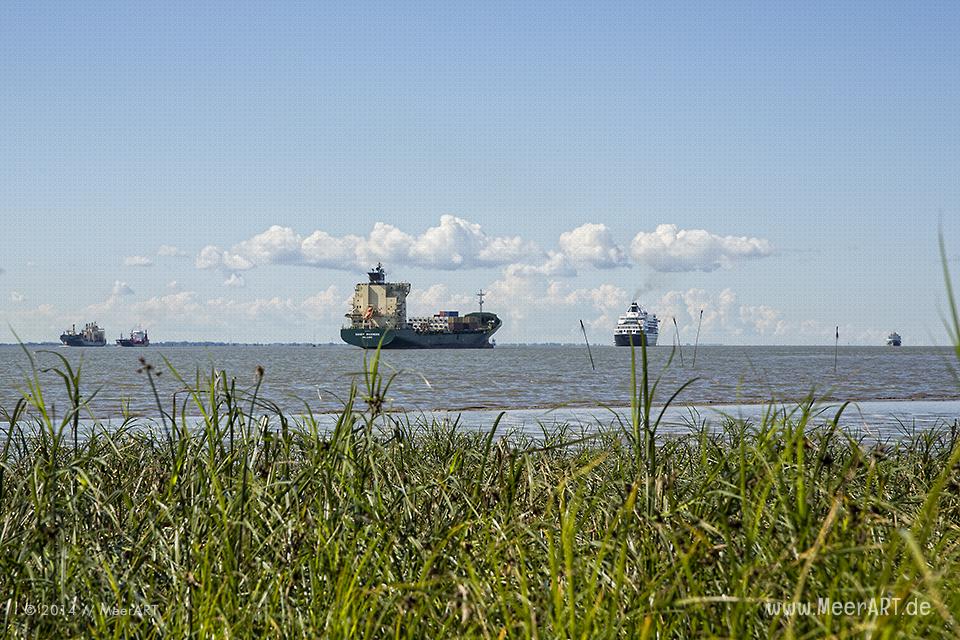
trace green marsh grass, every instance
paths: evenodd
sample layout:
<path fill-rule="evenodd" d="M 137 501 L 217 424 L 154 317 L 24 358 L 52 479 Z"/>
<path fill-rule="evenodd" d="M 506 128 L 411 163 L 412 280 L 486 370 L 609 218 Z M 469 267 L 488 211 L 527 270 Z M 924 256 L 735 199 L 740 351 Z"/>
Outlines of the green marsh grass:
<path fill-rule="evenodd" d="M 954 637 L 960 602 L 960 494 L 956 475 L 960 430 L 956 425 L 881 446 L 857 443 L 832 420 L 811 425 L 812 399 L 792 413 L 772 410 L 756 424 L 730 420 L 671 439 L 657 438 L 654 393 L 642 349 L 632 423 L 617 431 L 563 430 L 534 439 L 516 433 L 476 432 L 383 412 L 389 385 L 372 354 L 332 429 L 321 429 L 311 415 L 289 417 L 258 395 L 261 372 L 246 392 L 221 372 L 188 380 L 176 400 L 158 399 L 158 428 L 138 429 L 133 418 L 121 427 L 75 436 L 84 401 L 80 379 L 62 363 L 74 406 L 60 419 L 46 411 L 40 386 L 28 382 L 24 400 L 5 416 L 5 436 L 0 474 L 0 582 L 6 595 L 2 621 L 7 636 L 224 637 L 663 637 Z M 818 615 L 770 608 L 795 603 L 880 603 L 882 598 L 900 598 L 898 611 Z M 907 606 L 923 607 L 927 615 L 908 615 Z M 147 363 L 142 373 L 148 381 L 158 372 Z"/>
<path fill-rule="evenodd" d="M 957 637 L 960 603 L 960 427 L 957 423 L 881 445 L 855 441 L 840 428 L 841 412 L 824 419 L 812 396 L 793 411 L 772 408 L 756 422 L 727 419 L 679 437 L 659 437 L 660 394 L 641 345 L 630 373 L 634 391 L 629 422 L 616 429 L 566 428 L 534 438 L 501 430 L 498 418 L 485 432 L 384 411 L 391 386 L 376 352 L 367 356 L 333 428 L 322 428 L 311 414 L 289 416 L 259 393 L 265 371 L 258 370 L 245 387 L 221 371 L 186 379 L 166 363 L 143 363 L 144 388 L 157 399 L 151 429 L 132 416 L 118 427 L 79 432 L 81 415 L 90 418 L 80 372 L 61 359 L 56 369 L 72 402 L 66 414 L 55 417 L 46 404 L 35 363 L 17 406 L 4 412 L 0 480 L 0 621 L 6 637 L 653 638 Z M 168 399 L 156 394 L 157 375 L 176 376 L 183 390 Z"/>

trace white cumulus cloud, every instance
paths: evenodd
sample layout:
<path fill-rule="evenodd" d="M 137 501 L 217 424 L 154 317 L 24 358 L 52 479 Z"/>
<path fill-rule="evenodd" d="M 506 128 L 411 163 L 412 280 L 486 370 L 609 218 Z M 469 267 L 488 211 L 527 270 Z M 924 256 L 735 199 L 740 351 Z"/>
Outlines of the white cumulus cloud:
<path fill-rule="evenodd" d="M 195 261 L 195 266 L 199 269 L 207 269 L 220 266 L 222 262 L 222 253 L 220 249 L 213 245 L 208 245 L 202 248 Z"/>
<path fill-rule="evenodd" d="M 441 217 L 439 224 L 418 235 L 408 233 L 393 225 L 382 222 L 376 223 L 367 236 L 350 235 L 334 236 L 323 230 L 317 230 L 305 237 L 289 227 L 275 225 L 225 251 L 214 245 L 205 246 L 196 257 L 196 266 L 201 269 L 222 268 L 236 271 L 269 264 L 295 264 L 346 270 L 365 268 L 378 261 L 393 265 L 414 266 L 448 270 L 453 269 L 505 265 L 531 254 L 540 254 L 535 245 L 517 236 L 507 237 L 489 236 L 479 225 L 454 216 L 446 215 Z"/>
<path fill-rule="evenodd" d="M 740 320 L 745 326 L 750 327 L 759 335 L 766 335 L 770 334 L 779 335 L 784 335 L 788 329 L 788 325 L 781 311 L 767 305 L 742 305 L 740 308 Z"/>
<path fill-rule="evenodd" d="M 335 285 L 331 285 L 326 289 L 304 299 L 301 304 L 302 311 L 311 319 L 337 317 L 341 317 L 349 307 L 349 298 L 344 296 Z"/>
<path fill-rule="evenodd" d="M 407 299 L 408 317 L 429 316 L 443 309 L 461 310 L 465 312 L 478 309 L 478 300 L 475 296 L 462 293 L 451 293 L 448 287 L 443 284 L 433 284 L 426 288 L 413 290 Z"/>
<path fill-rule="evenodd" d="M 401 240 L 397 237 L 401 250 L 406 249 L 409 259 L 416 265 L 446 269 L 506 264 L 537 250 L 530 244 L 517 237 L 507 237 L 497 238 L 488 236 L 478 224 L 450 215 L 443 215 L 438 226 L 427 229 L 423 234 L 411 240 L 409 248 L 403 247 L 409 236 Z"/>
<path fill-rule="evenodd" d="M 680 229 L 676 224 L 661 224 L 652 232 L 638 232 L 627 248 L 617 241 L 610 229 L 602 223 L 586 223 L 560 234 L 555 248 L 543 250 L 535 243 L 519 236 L 492 236 L 478 224 L 452 215 L 443 215 L 437 224 L 417 234 L 385 222 L 376 222 L 366 235 L 334 235 L 320 228 L 305 236 L 290 227 L 275 225 L 226 249 L 216 245 L 205 245 L 194 258 L 197 269 L 220 269 L 226 277 L 263 265 L 302 265 L 349 271 L 363 270 L 380 261 L 391 270 L 404 267 L 444 270 L 502 267 L 518 276 L 574 277 L 581 268 L 609 269 L 643 264 L 658 272 L 709 271 L 730 266 L 738 261 L 772 255 L 773 248 L 767 239 L 744 236 L 723 236 L 701 229 Z"/>
<path fill-rule="evenodd" d="M 154 263 L 151 259 L 145 256 L 137 255 L 125 257 L 124 262 L 125 266 L 146 267 L 150 266 Z"/>
<path fill-rule="evenodd" d="M 539 264 L 516 263 L 508 265 L 505 269 L 505 273 L 521 276 L 532 276 L 536 275 L 572 277 L 576 275 L 576 270 L 570 260 L 564 253 L 553 251 L 548 251 L 546 260 Z"/>
<path fill-rule="evenodd" d="M 126 282 L 116 280 L 113 285 L 112 290 L 112 296 L 127 296 L 135 294 L 133 290 Z"/>
<path fill-rule="evenodd" d="M 166 319 L 175 321 L 187 317 L 194 318 L 201 309 L 197 294 L 192 291 L 184 291 L 153 297 L 133 305 L 133 309 L 138 316 L 150 318 L 155 321 Z"/>
<path fill-rule="evenodd" d="M 275 225 L 265 231 L 253 237 L 234 246 L 233 253 L 243 257 L 253 264 L 286 263 L 286 262 L 295 263 L 300 260 L 301 254 L 302 238 L 292 228 Z"/>
<path fill-rule="evenodd" d="M 175 257 L 188 255 L 183 251 L 177 247 L 172 245 L 165 245 L 160 245 L 157 251 L 157 255 L 163 257 Z"/>
<path fill-rule="evenodd" d="M 568 328 L 572 333 L 564 337 L 569 339 L 579 331 L 579 318 L 594 328 L 601 327 L 611 328 L 615 323 L 617 315 L 623 312 L 628 302 L 627 294 L 623 289 L 611 284 L 602 284 L 595 287 L 571 288 L 566 281 L 556 279 L 542 271 L 526 269 L 523 265 L 512 265 L 504 270 L 502 277 L 491 284 L 489 288 L 488 308 L 506 318 L 505 335 L 509 335 L 521 327 L 542 321 L 545 315 L 555 315 L 565 313 L 577 313 L 578 318 L 572 318 Z"/>
<path fill-rule="evenodd" d="M 586 223 L 570 231 L 562 233 L 559 238 L 559 248 L 568 258 L 577 263 L 589 265 L 600 268 L 612 268 L 627 264 L 627 256 L 624 250 L 614 241 L 608 228 L 603 224 Z"/>
<path fill-rule="evenodd" d="M 224 286 L 231 287 L 245 287 L 245 280 L 243 276 L 237 273 L 232 273 L 223 283 Z"/>
<path fill-rule="evenodd" d="M 344 299 L 336 286 L 332 285 L 326 289 L 299 301 L 292 298 L 283 298 L 276 296 L 269 298 L 259 298 L 244 300 L 231 299 L 222 297 L 210 299 L 204 303 L 208 310 L 215 311 L 218 318 L 225 319 L 237 317 L 260 321 L 281 321 L 288 324 L 303 324 L 312 320 L 332 320 L 343 315 L 348 306 L 348 301 Z"/>
<path fill-rule="evenodd" d="M 304 263 L 312 266 L 339 269 L 347 269 L 358 262 L 357 252 L 364 240 L 358 236 L 335 237 L 322 230 L 317 230 L 303 240 L 301 244 L 301 251 Z"/>
<path fill-rule="evenodd" d="M 214 245 L 208 245 L 203 248 L 198 255 L 195 262 L 195 266 L 199 269 L 223 268 L 228 270 L 237 271 L 247 270 L 253 268 L 254 264 L 248 259 L 241 255 L 227 251 L 223 251 L 218 247 Z"/>
<path fill-rule="evenodd" d="M 675 318 L 680 332 L 681 342 L 687 343 L 695 340 L 700 310 L 704 310 L 701 339 L 724 342 L 741 342 L 764 341 L 770 338 L 780 341 L 786 340 L 803 343 L 828 344 L 832 340 L 834 325 L 828 326 L 818 320 L 790 318 L 784 311 L 770 305 L 742 303 L 734 292 L 728 288 L 716 293 L 710 293 L 702 289 L 693 288 L 686 290 L 669 291 L 650 306 L 661 318 L 661 335 L 665 344 L 676 339 L 676 331 L 672 323 Z M 878 331 L 861 327 L 848 327 L 846 336 L 855 335 L 853 341 L 869 344 L 879 344 Z"/>
<path fill-rule="evenodd" d="M 720 236 L 701 229 L 682 230 L 673 224 L 660 224 L 653 233 L 639 232 L 631 242 L 631 253 L 634 260 L 662 272 L 701 271 L 711 271 L 731 265 L 734 261 L 771 255 L 773 250 L 768 240 L 743 236 Z"/>

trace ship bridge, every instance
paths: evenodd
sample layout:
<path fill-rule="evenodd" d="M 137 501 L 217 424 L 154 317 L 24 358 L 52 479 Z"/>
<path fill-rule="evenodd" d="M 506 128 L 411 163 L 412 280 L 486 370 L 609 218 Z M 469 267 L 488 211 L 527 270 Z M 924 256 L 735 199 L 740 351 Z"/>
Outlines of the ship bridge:
<path fill-rule="evenodd" d="M 404 282 L 392 283 L 386 281 L 386 274 L 381 263 L 368 272 L 368 282 L 356 284 L 350 312 L 346 316 L 350 321 L 349 326 L 355 328 L 399 328 L 407 325 L 406 312 L 406 297 L 410 290 L 411 284 Z"/>

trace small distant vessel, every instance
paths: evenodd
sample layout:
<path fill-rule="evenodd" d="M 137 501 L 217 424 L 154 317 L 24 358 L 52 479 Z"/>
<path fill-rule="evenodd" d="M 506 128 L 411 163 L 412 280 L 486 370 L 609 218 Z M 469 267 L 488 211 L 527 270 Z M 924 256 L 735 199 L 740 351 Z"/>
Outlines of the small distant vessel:
<path fill-rule="evenodd" d="M 899 347 L 902 343 L 901 337 L 898 333 L 894 332 L 887 337 L 886 342 L 886 346 L 894 346 Z"/>
<path fill-rule="evenodd" d="M 614 341 L 617 346 L 628 346 L 632 344 L 639 347 L 641 343 L 641 336 L 645 337 L 647 346 L 656 346 L 659 333 L 659 321 L 655 314 L 649 314 L 635 301 L 630 304 L 626 313 L 619 317 L 617 326 L 614 332 Z"/>
<path fill-rule="evenodd" d="M 95 323 L 87 323 L 82 331 L 78 333 L 74 325 L 68 330 L 61 334 L 60 339 L 63 344 L 67 346 L 86 347 L 101 347 L 106 345 L 105 331 Z"/>
<path fill-rule="evenodd" d="M 141 329 L 137 329 L 130 332 L 129 338 L 124 338 L 122 334 L 116 342 L 117 345 L 125 347 L 146 347 L 150 344 L 147 332 Z"/>
<path fill-rule="evenodd" d="M 503 324 L 496 314 L 483 311 L 483 291 L 478 292 L 480 311 L 461 316 L 458 311 L 440 311 L 431 317 L 406 318 L 406 298 L 412 285 L 405 282 L 387 283 L 384 268 L 379 264 L 368 273 L 369 282 L 356 284 L 350 313 L 345 314 L 349 324 L 341 329 L 341 338 L 346 343 L 368 349 L 374 349 L 378 347 L 393 349 L 477 348 L 492 348 L 495 344 L 489 339 Z"/>

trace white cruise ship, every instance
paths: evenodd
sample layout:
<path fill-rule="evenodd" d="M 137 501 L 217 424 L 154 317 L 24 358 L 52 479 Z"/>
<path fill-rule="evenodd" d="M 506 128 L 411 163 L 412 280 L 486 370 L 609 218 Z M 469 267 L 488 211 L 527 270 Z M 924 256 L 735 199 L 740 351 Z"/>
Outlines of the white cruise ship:
<path fill-rule="evenodd" d="M 639 347 L 641 343 L 641 334 L 645 336 L 647 346 L 656 346 L 659 333 L 659 321 L 655 314 L 649 314 L 634 300 L 625 314 L 619 316 L 618 323 L 614 333 L 614 338 L 616 346 L 628 346 L 633 345 Z"/>

